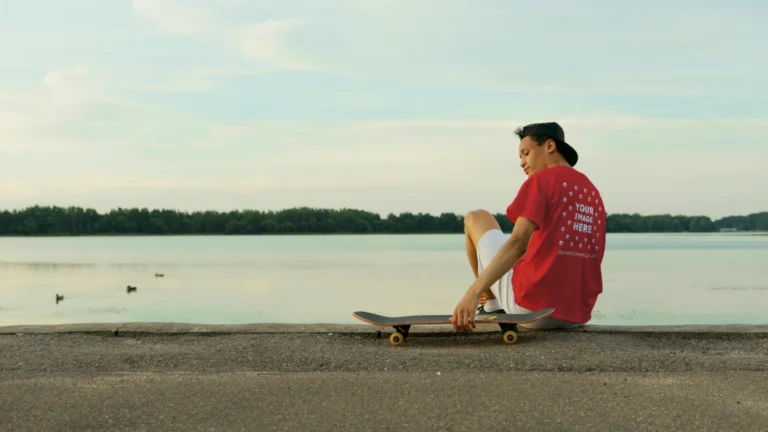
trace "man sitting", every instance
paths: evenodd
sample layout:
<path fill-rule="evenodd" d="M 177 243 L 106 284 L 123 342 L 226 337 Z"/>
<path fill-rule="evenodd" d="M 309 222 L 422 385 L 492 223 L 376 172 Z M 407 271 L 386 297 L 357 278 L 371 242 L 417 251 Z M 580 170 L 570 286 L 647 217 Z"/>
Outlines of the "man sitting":
<path fill-rule="evenodd" d="M 527 313 L 547 308 L 556 308 L 550 317 L 522 326 L 537 329 L 568 328 L 582 325 L 590 320 L 594 305 L 603 288 L 601 268 L 606 242 L 606 209 L 599 191 L 587 176 L 573 168 L 578 160 L 578 153 L 565 141 L 563 129 L 556 123 L 537 123 L 518 128 L 520 164 L 527 176 L 516 197 L 506 209 L 506 216 L 515 225 L 508 239 L 491 213 L 483 210 L 471 211 L 464 218 L 467 254 L 476 279 L 456 307 L 451 320 L 456 331 L 470 331 L 475 328 L 475 315 L 489 313 Z M 478 308 L 482 295 L 487 300 Z"/>

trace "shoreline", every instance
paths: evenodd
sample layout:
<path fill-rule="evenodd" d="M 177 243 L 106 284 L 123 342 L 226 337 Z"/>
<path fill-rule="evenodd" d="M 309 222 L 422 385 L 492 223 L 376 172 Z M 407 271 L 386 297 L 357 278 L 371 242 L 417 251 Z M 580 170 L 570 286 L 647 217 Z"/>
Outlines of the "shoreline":
<path fill-rule="evenodd" d="M 0 326 L 0 335 L 25 334 L 50 334 L 103 333 L 114 334 L 114 332 L 140 334 L 252 334 L 325 333 L 348 334 L 374 333 L 378 330 L 386 334 L 394 330 L 389 326 L 377 326 L 366 324 L 341 324 L 325 323 L 303 324 L 271 323 L 236 324 L 206 324 L 167 322 L 103 322 L 97 323 L 11 325 Z M 654 333 L 677 334 L 691 333 L 700 334 L 759 334 L 768 333 L 768 324 L 728 324 L 706 325 L 693 324 L 683 325 L 646 325 L 632 326 L 602 325 L 587 325 L 581 328 L 566 330 L 532 330 L 520 328 L 520 332 L 553 333 L 596 333 L 605 334 Z M 412 326 L 411 333 L 454 333 L 453 328 L 449 325 Z M 499 327 L 495 324 L 479 324 L 473 333 L 499 332 Z"/>
<path fill-rule="evenodd" d="M 421 235 L 463 235 L 463 232 L 404 232 L 400 233 L 384 232 L 334 232 L 330 233 L 318 232 L 288 232 L 284 233 L 258 233 L 236 234 L 214 233 L 171 233 L 167 234 L 125 233 L 108 234 L 104 233 L 94 234 L 49 234 L 31 235 L 1 234 L 0 238 L 98 238 L 105 237 L 110 238 L 173 237 L 287 237 L 294 236 L 299 237 L 310 236 L 398 236 Z M 605 234 L 642 235 L 716 235 L 731 236 L 735 235 L 748 236 L 763 236 L 768 235 L 768 230 L 746 230 L 742 231 L 703 231 L 699 232 L 683 231 L 609 231 Z M 506 234 L 510 234 L 512 230 L 502 230 Z"/>

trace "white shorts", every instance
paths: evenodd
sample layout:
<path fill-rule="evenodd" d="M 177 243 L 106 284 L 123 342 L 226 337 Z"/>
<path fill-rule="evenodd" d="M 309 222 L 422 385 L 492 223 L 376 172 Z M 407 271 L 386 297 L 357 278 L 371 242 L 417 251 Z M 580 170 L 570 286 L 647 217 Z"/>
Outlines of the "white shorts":
<path fill-rule="evenodd" d="M 492 259 L 507 240 L 509 239 L 500 229 L 492 229 L 483 234 L 476 246 L 476 250 L 478 259 L 478 273 L 482 273 L 488 266 Z M 511 281 L 512 269 L 511 269 L 491 286 L 491 290 L 494 295 L 500 302 L 502 307 L 506 313 L 513 314 L 519 314 L 530 313 L 531 311 L 516 304 L 514 300 L 514 294 Z"/>
<path fill-rule="evenodd" d="M 485 268 L 487 268 L 493 258 L 499 250 L 509 238 L 499 229 L 493 229 L 488 231 L 481 237 L 476 246 L 478 261 L 478 273 L 482 273 Z M 512 268 L 497 281 L 490 288 L 495 297 L 500 301 L 502 307 L 506 313 L 513 314 L 522 314 L 534 312 L 515 303 L 514 294 L 511 281 Z M 548 317 L 530 323 L 520 324 L 519 326 L 531 329 L 540 329 L 575 328 L 584 325 L 577 323 L 572 323 Z"/>

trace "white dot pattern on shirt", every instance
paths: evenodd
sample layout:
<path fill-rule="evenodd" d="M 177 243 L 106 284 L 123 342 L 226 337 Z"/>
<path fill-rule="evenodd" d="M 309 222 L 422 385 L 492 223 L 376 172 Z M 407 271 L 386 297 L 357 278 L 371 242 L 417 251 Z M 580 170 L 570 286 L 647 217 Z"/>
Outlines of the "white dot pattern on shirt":
<path fill-rule="evenodd" d="M 564 237 L 564 241 L 562 237 L 558 242 L 561 248 L 569 246 L 574 248 L 577 244 L 579 249 L 583 249 L 586 243 L 587 249 L 591 251 L 594 245 L 595 251 L 599 250 L 599 246 L 595 244 L 596 239 L 600 237 L 600 233 L 594 231 L 597 227 L 602 225 L 603 207 L 601 206 L 595 211 L 593 205 L 598 205 L 600 200 L 597 196 L 597 191 L 593 190 L 591 186 L 580 188 L 577 183 L 572 190 L 568 191 L 567 195 L 563 194 L 563 202 L 568 204 L 568 211 L 563 211 L 562 216 L 567 219 L 566 225 L 560 227 Z M 574 241 L 571 241 L 571 232 L 580 234 L 574 236 Z M 570 198 L 576 201 L 574 204 L 567 203 Z M 563 182 L 563 188 L 569 187 L 568 182 Z M 587 257 L 593 257 L 590 255 L 580 255 Z M 567 212 L 571 212 L 570 216 Z"/>

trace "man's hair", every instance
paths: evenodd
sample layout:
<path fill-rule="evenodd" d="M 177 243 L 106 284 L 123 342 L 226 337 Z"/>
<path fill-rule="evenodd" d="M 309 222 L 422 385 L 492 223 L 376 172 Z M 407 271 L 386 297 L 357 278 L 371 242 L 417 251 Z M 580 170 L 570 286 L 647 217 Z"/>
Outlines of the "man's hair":
<path fill-rule="evenodd" d="M 547 140 L 552 139 L 557 145 L 557 140 L 547 136 L 538 134 L 527 135 L 539 146 L 543 145 Z M 524 131 L 522 127 L 519 127 L 515 130 L 515 134 L 522 140 L 524 137 Z"/>

